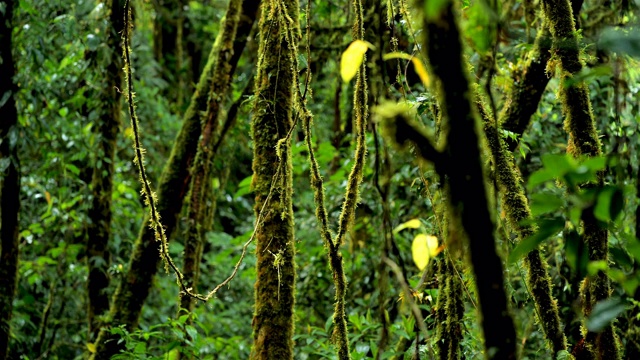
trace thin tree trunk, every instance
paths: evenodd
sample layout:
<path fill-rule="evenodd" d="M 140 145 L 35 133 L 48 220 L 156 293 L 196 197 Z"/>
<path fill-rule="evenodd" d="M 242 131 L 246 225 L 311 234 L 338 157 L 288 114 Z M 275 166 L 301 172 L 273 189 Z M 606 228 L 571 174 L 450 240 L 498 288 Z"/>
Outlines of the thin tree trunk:
<path fill-rule="evenodd" d="M 579 57 L 579 46 L 571 7 L 568 0 L 543 0 L 541 4 L 553 36 L 554 46 L 560 61 L 560 70 L 561 86 L 559 91 L 563 106 L 563 111 L 565 118 L 565 129 L 569 135 L 567 151 L 575 156 L 597 157 L 602 154 L 599 140 L 587 86 L 584 81 L 579 81 L 575 84 L 566 85 L 567 80 L 581 71 L 583 66 Z M 608 255 L 608 230 L 600 226 L 591 209 L 586 209 L 582 214 L 583 231 L 582 240 L 588 247 L 590 261 L 607 261 Z M 596 358 L 609 359 L 617 359 L 621 358 L 618 342 L 613 325 L 610 325 L 598 334 L 588 333 L 585 338 L 589 350 L 593 351 Z M 594 277 L 588 279 L 583 287 L 583 299 L 590 299 L 583 306 L 583 311 L 587 317 L 590 313 L 594 303 L 607 299 L 610 295 L 609 279 L 603 271 L 599 271 Z M 600 173 L 596 184 L 584 185 L 587 186 L 604 186 L 604 174 Z"/>
<path fill-rule="evenodd" d="M 163 171 L 157 191 L 158 197 L 157 208 L 169 238 L 175 229 L 178 215 L 182 206 L 190 179 L 189 168 L 195 156 L 202 127 L 201 122 L 201 113 L 207 109 L 214 65 L 223 61 L 235 61 L 233 68 L 234 70 L 240 55 L 221 60 L 216 58 L 216 53 L 212 51 L 184 117 L 182 127 L 177 137 L 170 157 Z M 112 300 L 109 316 L 111 326 L 126 325 L 129 331 L 137 327 L 142 306 L 148 295 L 160 261 L 160 255 L 153 231 L 147 225 L 149 220 L 145 218 L 133 250 L 127 272 L 117 288 Z M 96 342 L 96 351 L 90 359 L 108 359 L 122 349 L 124 344 L 117 344 L 118 336 L 110 334 L 108 329 L 102 328 Z M 237 44 L 246 44 L 248 33 L 236 34 Z M 243 9 L 256 8 L 255 1 L 244 0 Z M 246 12 L 248 22 L 254 12 Z M 239 47 L 241 53 L 243 46 L 234 47 L 235 52 Z"/>
<path fill-rule="evenodd" d="M 110 236 L 110 232 L 112 213 L 112 197 L 116 139 L 121 120 L 121 94 L 118 90 L 121 86 L 121 76 L 122 60 L 120 56 L 120 34 L 123 30 L 124 8 L 124 2 L 117 0 L 111 0 L 109 5 L 110 9 L 106 43 L 109 48 L 113 50 L 109 64 L 106 69 L 105 78 L 101 92 L 102 100 L 101 104 L 103 112 L 97 121 L 96 128 L 98 135 L 98 150 L 91 185 L 93 198 L 88 216 L 92 220 L 88 227 L 87 248 L 88 278 L 87 282 L 88 292 L 88 318 L 90 339 L 95 339 L 99 330 L 100 324 L 98 317 L 109 310 L 109 296 L 106 291 L 110 281 L 107 271 L 110 261 L 110 254 L 107 247 Z"/>
<path fill-rule="evenodd" d="M 254 341 L 250 359 L 293 359 L 293 343 L 295 288 L 295 266 L 294 262 L 295 248 L 292 196 L 291 132 L 293 123 L 292 115 L 297 88 L 297 43 L 299 31 L 299 4 L 297 0 L 278 0 L 264 2 L 261 12 L 259 57 L 252 125 L 252 135 L 254 143 L 253 180 L 252 185 L 255 191 L 255 208 L 257 227 L 255 236 L 257 241 L 257 278 L 255 286 L 255 310 L 252 324 Z"/>
<path fill-rule="evenodd" d="M 233 48 L 236 31 L 240 17 L 242 0 L 231 0 L 224 18 L 222 27 L 213 49 L 218 59 L 223 61 L 216 64 L 212 77 L 211 86 L 209 90 L 209 101 L 204 118 L 202 132 L 199 146 L 191 172 L 192 177 L 188 196 L 187 217 L 187 227 L 185 241 L 183 275 L 187 287 L 195 289 L 198 281 L 202 244 L 204 212 L 207 195 L 205 191 L 206 186 L 209 182 L 210 165 L 215 155 L 213 151 L 214 138 L 219 127 L 219 119 L 224 100 L 231 82 L 232 74 L 232 64 L 223 60 L 230 58 L 233 54 Z M 189 296 L 182 296 L 180 300 L 180 308 L 191 312 L 195 303 L 193 298 Z"/>
<path fill-rule="evenodd" d="M 10 336 L 10 321 L 13 308 L 13 300 L 15 293 L 18 262 L 19 241 L 20 177 L 19 163 L 17 154 L 18 130 L 18 119 L 15 101 L 16 85 L 12 82 L 15 71 L 12 53 L 12 17 L 15 4 L 13 0 L 4 0 L 4 9 L 0 13 L 0 113 L 2 117 L 0 124 L 0 360 L 4 360 L 7 356 Z"/>

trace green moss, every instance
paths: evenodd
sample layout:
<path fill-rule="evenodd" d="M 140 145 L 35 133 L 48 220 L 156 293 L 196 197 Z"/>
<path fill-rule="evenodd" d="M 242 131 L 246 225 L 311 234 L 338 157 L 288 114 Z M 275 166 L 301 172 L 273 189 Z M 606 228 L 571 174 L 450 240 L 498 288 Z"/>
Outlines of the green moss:
<path fill-rule="evenodd" d="M 488 201 L 480 155 L 480 139 L 478 135 L 476 118 L 471 104 L 472 95 L 462 58 L 463 51 L 454 11 L 453 1 L 446 1 L 436 16 L 425 18 L 424 25 L 426 40 L 423 46 L 427 53 L 436 83 L 440 85 L 437 90 L 443 115 L 448 121 L 449 130 L 445 150 L 447 163 L 456 165 L 447 167 L 450 206 L 450 215 L 458 216 L 468 242 L 471 261 L 474 271 L 482 318 L 481 324 L 485 339 L 485 354 L 492 358 L 516 358 L 516 337 L 514 324 L 509 313 L 504 285 L 502 262 L 495 250 L 494 227 L 488 205 Z M 424 8 L 424 2 L 418 1 L 418 8 Z"/>
<path fill-rule="evenodd" d="M 542 5 L 545 16 L 549 24 L 554 41 L 554 48 L 560 61 L 561 81 L 562 85 L 559 90 L 565 121 L 564 126 L 569 135 L 568 149 L 576 156 L 584 156 L 591 157 L 601 155 L 601 148 L 596 128 L 587 86 L 583 81 L 572 84 L 568 81 L 582 69 L 574 19 L 572 9 L 567 0 L 554 1 L 548 0 L 543 0 Z M 601 228 L 592 211 L 584 211 L 582 215 L 583 231 L 583 238 L 589 249 L 589 257 L 590 261 L 607 260 L 608 246 L 608 233 L 606 229 Z M 621 356 L 613 325 L 611 325 L 598 335 L 586 337 L 587 347 L 593 348 L 598 357 L 618 360 Z M 582 288 L 588 293 L 583 295 L 587 301 L 583 303 L 583 312 L 588 315 L 594 302 L 601 301 L 610 296 L 609 280 L 604 273 L 600 272 Z M 597 184 L 590 184 L 585 186 L 603 186 L 603 174 L 600 174 Z"/>
<path fill-rule="evenodd" d="M 492 157 L 500 192 L 501 199 L 509 225 L 517 234 L 520 242 L 535 233 L 536 228 L 526 220 L 531 220 L 531 212 L 522 185 L 522 180 L 516 166 L 512 155 L 503 139 L 496 128 L 493 118 L 487 111 L 483 102 L 477 101 L 478 109 L 483 121 L 483 126 L 486 138 Z M 548 273 L 546 262 L 538 250 L 533 250 L 525 257 L 525 264 L 528 274 L 526 281 L 535 303 L 537 314 L 546 337 L 554 354 L 560 351 L 567 350 L 567 341 L 560 322 L 559 313 L 556 300 L 553 298 L 551 280 Z"/>
<path fill-rule="evenodd" d="M 253 176 L 252 186 L 256 195 L 255 210 L 259 224 L 255 235 L 257 242 L 257 278 L 255 286 L 255 309 L 252 323 L 254 342 L 251 354 L 251 359 L 293 359 L 293 351 L 295 268 L 294 258 L 295 248 L 292 202 L 292 172 L 290 138 L 293 125 L 292 115 L 297 91 L 297 41 L 299 30 L 297 22 L 299 5 L 297 0 L 274 0 L 263 3 L 260 24 L 260 43 L 258 69 L 252 123 L 252 135 L 254 143 Z"/>

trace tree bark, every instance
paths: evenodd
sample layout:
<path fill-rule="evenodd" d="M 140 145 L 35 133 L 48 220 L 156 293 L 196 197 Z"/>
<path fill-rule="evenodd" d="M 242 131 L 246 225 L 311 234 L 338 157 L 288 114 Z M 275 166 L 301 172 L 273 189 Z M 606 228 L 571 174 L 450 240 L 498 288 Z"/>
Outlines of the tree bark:
<path fill-rule="evenodd" d="M 263 3 L 260 24 L 260 42 L 258 68 L 252 124 L 252 135 L 254 143 L 253 176 L 252 185 L 255 191 L 255 210 L 257 226 L 255 237 L 257 241 L 257 278 L 255 286 L 255 310 L 252 324 L 254 341 L 250 359 L 293 359 L 293 343 L 295 287 L 295 246 L 292 203 L 292 173 L 290 135 L 293 123 L 292 115 L 297 88 L 297 42 L 299 31 L 299 4 L 297 0 L 277 0 Z"/>
<path fill-rule="evenodd" d="M 19 248 L 20 177 L 19 162 L 17 153 L 18 131 L 18 118 L 15 101 L 15 95 L 17 88 L 13 81 L 15 71 L 12 53 L 12 19 L 15 2 L 11 0 L 4 0 L 5 7 L 0 13 L 0 75 L 0 113 L 2 117 L 0 124 L 0 360 L 6 359 L 7 355 L 10 336 L 10 323 L 16 286 Z"/>

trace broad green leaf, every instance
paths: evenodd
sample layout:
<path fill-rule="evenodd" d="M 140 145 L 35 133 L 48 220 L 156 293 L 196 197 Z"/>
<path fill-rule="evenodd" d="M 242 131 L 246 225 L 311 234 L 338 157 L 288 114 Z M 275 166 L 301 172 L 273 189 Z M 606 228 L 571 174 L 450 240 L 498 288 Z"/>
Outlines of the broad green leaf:
<path fill-rule="evenodd" d="M 610 298 L 596 303 L 586 324 L 589 331 L 598 333 L 605 329 L 617 317 L 626 310 L 625 303 L 620 298 L 614 297 L 616 298 Z"/>
<path fill-rule="evenodd" d="M 603 260 L 600 260 L 596 261 L 592 261 L 588 263 L 587 267 L 587 271 L 590 276 L 595 276 L 598 272 L 603 271 L 603 272 L 607 271 L 609 267 L 608 266 L 607 261 Z"/>
<path fill-rule="evenodd" d="M 615 220 L 615 219 L 622 210 L 624 203 L 623 193 L 622 190 L 614 186 L 605 186 L 598 194 L 596 205 L 594 210 L 594 214 L 597 219 L 606 222 Z"/>
<path fill-rule="evenodd" d="M 238 185 L 238 189 L 234 195 L 234 199 L 239 197 L 250 193 L 251 191 L 251 185 L 253 177 L 252 174 L 241 181 Z"/>
<path fill-rule="evenodd" d="M 408 228 L 415 229 L 419 228 L 421 225 L 421 223 L 419 219 L 412 219 L 397 226 L 392 232 L 397 233 L 403 230 Z"/>
<path fill-rule="evenodd" d="M 576 168 L 576 164 L 574 160 L 568 155 L 564 155 L 544 154 L 541 158 L 543 164 L 545 168 L 549 170 L 551 174 L 555 177 L 560 177 Z"/>
<path fill-rule="evenodd" d="M 548 213 L 553 212 L 561 208 L 564 204 L 564 200 L 560 197 L 556 196 L 552 194 L 544 193 L 531 194 L 531 202 L 530 207 L 532 215 L 536 216 Z"/>
<path fill-rule="evenodd" d="M 414 262 L 419 269 L 422 270 L 426 267 L 432 257 L 436 256 L 438 252 L 438 241 L 437 237 L 431 235 L 423 234 L 418 234 L 414 239 L 412 245 L 412 255 Z"/>
<path fill-rule="evenodd" d="M 527 254 L 538 247 L 538 245 L 551 236 L 556 234 L 564 228 L 565 223 L 564 219 L 558 218 L 555 219 L 539 221 L 539 230 L 534 234 L 521 241 L 510 253 L 508 258 L 509 264 L 514 263 Z"/>
<path fill-rule="evenodd" d="M 536 186 L 551 180 L 555 179 L 554 174 L 548 168 L 543 168 L 531 174 L 528 180 L 527 184 L 527 188 L 530 190 Z"/>
<path fill-rule="evenodd" d="M 91 353 L 95 353 L 96 351 L 96 345 L 93 343 L 86 343 L 86 346 L 89 352 Z"/>
<path fill-rule="evenodd" d="M 343 53 L 341 57 L 340 70 L 341 76 L 344 82 L 349 82 L 357 73 L 364 60 L 364 55 L 369 48 L 373 49 L 373 45 L 365 41 L 355 39 Z"/>

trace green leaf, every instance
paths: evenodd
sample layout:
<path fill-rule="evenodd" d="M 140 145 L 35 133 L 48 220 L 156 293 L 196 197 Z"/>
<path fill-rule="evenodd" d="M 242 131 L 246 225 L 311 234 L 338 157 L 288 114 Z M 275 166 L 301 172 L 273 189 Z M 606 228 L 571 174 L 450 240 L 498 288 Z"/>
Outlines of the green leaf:
<path fill-rule="evenodd" d="M 556 196 L 552 194 L 544 193 L 531 194 L 531 202 L 530 206 L 531 212 L 533 216 L 537 216 L 548 213 L 557 211 L 559 209 L 565 204 L 563 198 Z"/>
<path fill-rule="evenodd" d="M 594 214 L 597 219 L 606 222 L 615 220 L 622 210 L 624 205 L 624 195 L 622 190 L 618 187 L 607 185 L 598 194 L 596 205 L 594 210 Z"/>
<path fill-rule="evenodd" d="M 589 331 L 599 333 L 612 323 L 611 322 L 626 310 L 626 305 L 620 298 L 614 297 L 616 298 L 610 298 L 596 303 L 586 324 Z"/>
<path fill-rule="evenodd" d="M 238 185 L 238 189 L 234 195 L 234 199 L 245 195 L 251 193 L 251 186 L 253 175 L 250 175 L 242 180 Z"/>
<path fill-rule="evenodd" d="M 562 155 L 546 154 L 541 156 L 541 159 L 544 167 L 550 171 L 553 176 L 558 178 L 575 169 L 576 165 L 575 161 L 568 155 L 564 154 Z"/>
<path fill-rule="evenodd" d="M 521 241 L 509 254 L 508 261 L 511 264 L 516 262 L 522 257 L 538 247 L 538 245 L 551 236 L 556 234 L 564 228 L 565 220 L 560 218 L 548 220 L 543 220 L 539 222 L 539 230 L 534 234 Z"/>

